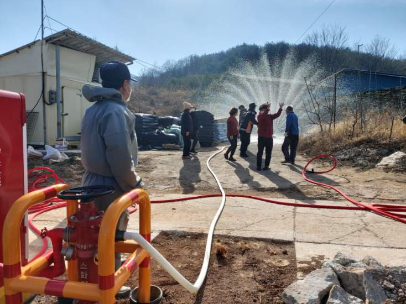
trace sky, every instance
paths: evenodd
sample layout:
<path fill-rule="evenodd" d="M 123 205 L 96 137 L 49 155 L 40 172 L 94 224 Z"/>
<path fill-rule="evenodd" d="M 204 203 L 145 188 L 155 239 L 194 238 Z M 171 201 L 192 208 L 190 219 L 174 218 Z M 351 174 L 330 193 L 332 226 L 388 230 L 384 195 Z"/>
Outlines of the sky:
<path fill-rule="evenodd" d="M 72 0 L 66 1 L 44 0 L 48 15 L 79 32 L 111 47 L 117 47 L 125 53 L 149 63 L 160 66 L 168 60 L 178 60 L 193 54 L 201 55 L 222 51 L 242 43 L 263 45 L 268 42 L 284 41 L 293 44 L 331 2 L 331 0 L 116 0 Z M 307 33 L 321 29 L 324 25 L 337 24 L 346 28 L 350 45 L 357 43 L 366 45 L 376 34 L 388 38 L 397 48 L 406 57 L 406 0 L 336 0 Z M 33 41 L 41 22 L 41 0 L 0 0 L 0 54 Z M 145 68 L 136 62 L 129 68 L 133 74 L 137 75 Z M 45 26 L 61 31 L 64 27 L 51 20 L 45 22 Z M 51 34 L 51 29 L 45 29 L 45 35 Z"/>

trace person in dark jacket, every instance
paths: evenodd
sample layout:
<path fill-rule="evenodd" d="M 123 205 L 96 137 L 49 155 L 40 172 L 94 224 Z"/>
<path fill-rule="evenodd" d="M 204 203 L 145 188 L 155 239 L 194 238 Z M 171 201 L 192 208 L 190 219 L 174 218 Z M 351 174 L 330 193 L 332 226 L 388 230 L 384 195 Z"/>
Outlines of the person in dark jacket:
<path fill-rule="evenodd" d="M 289 105 L 286 109 L 287 116 L 286 119 L 285 138 L 282 147 L 282 151 L 284 155 L 285 159 L 282 163 L 290 163 L 294 165 L 295 163 L 296 152 L 299 140 L 299 130 L 298 119 L 297 115 L 293 111 L 293 107 Z M 288 151 L 290 147 L 290 152 Z"/>
<path fill-rule="evenodd" d="M 185 159 L 190 159 L 191 138 L 193 131 L 193 123 L 192 118 L 190 114 L 190 110 L 195 107 L 193 105 L 187 102 L 184 102 L 183 105 L 184 107 L 184 111 L 181 116 L 181 133 L 184 141 L 183 154 L 182 158 Z"/>
<path fill-rule="evenodd" d="M 239 125 L 238 123 L 239 127 L 240 127 L 247 112 L 247 110 L 244 105 L 240 105 L 238 109 L 239 109 Z"/>
<path fill-rule="evenodd" d="M 197 154 L 199 152 L 195 151 L 198 140 L 199 126 L 199 123 L 198 118 L 195 107 L 190 110 L 190 114 L 192 119 L 193 126 L 193 130 L 191 138 L 193 141 L 193 143 L 190 152 L 193 153 Z"/>
<path fill-rule="evenodd" d="M 253 125 L 257 125 L 257 122 L 255 118 L 256 114 L 255 110 L 256 106 L 255 102 L 249 105 L 249 109 L 244 118 L 239 130 L 241 143 L 240 156 L 243 157 L 249 157 L 246 152 L 250 143 L 250 139 L 253 126 Z"/>
<path fill-rule="evenodd" d="M 270 170 L 269 165 L 270 165 L 271 157 L 273 146 L 273 120 L 277 118 L 281 115 L 284 104 L 280 103 L 280 107 L 277 113 L 273 114 L 269 113 L 271 104 L 267 103 L 260 106 L 259 110 L 260 112 L 257 117 L 258 123 L 258 142 L 257 165 L 257 170 L 261 171 L 263 151 L 266 150 L 265 166 L 262 170 Z"/>
<path fill-rule="evenodd" d="M 135 172 L 138 156 L 138 148 L 135 130 L 135 116 L 128 108 L 128 101 L 131 95 L 132 88 L 131 83 L 131 75 L 126 64 L 119 62 L 110 62 L 103 65 L 100 69 L 100 76 L 102 80 L 102 87 L 87 85 L 83 86 L 82 91 L 85 98 L 94 104 L 86 110 L 81 127 L 81 160 L 85 171 L 82 181 L 82 186 L 98 186 L 102 185 L 111 186 L 115 189 L 114 193 L 94 199 L 97 208 L 105 211 L 115 199 L 136 188 L 143 188 L 142 178 Z M 125 232 L 129 219 L 129 214 L 127 210 L 121 214 L 117 226 L 113 228 Z M 116 295 L 123 297 L 129 294 L 131 287 L 123 286 Z M 116 271 L 121 265 L 121 253 L 115 253 L 115 265 Z"/>
<path fill-rule="evenodd" d="M 231 144 L 224 155 L 225 159 L 232 161 L 237 161 L 233 157 L 237 147 L 238 127 L 238 123 L 236 117 L 238 113 L 238 109 L 236 108 L 232 108 L 229 113 L 229 117 L 227 120 L 227 136 L 230 143 Z"/>

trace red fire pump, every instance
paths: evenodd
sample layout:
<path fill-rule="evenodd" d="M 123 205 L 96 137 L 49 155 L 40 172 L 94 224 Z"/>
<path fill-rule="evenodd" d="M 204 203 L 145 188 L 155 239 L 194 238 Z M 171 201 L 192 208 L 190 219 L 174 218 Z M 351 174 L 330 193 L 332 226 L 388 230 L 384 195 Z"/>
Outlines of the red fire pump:
<path fill-rule="evenodd" d="M 52 278 L 59 276 L 65 273 L 65 265 L 64 258 L 68 261 L 73 260 L 77 260 L 77 272 L 78 276 L 77 280 L 83 282 L 98 283 L 97 249 L 99 230 L 101 224 L 103 213 L 95 205 L 94 199 L 114 192 L 114 188 L 109 186 L 90 186 L 84 187 L 74 188 L 60 192 L 57 197 L 64 200 L 79 200 L 79 206 L 77 212 L 70 216 L 66 228 L 58 228 L 48 231 L 44 228 L 41 233 L 42 237 L 48 237 L 52 240 L 54 265 L 44 270 L 41 274 L 41 276 Z M 67 247 L 62 247 L 63 241 L 68 243 Z"/>

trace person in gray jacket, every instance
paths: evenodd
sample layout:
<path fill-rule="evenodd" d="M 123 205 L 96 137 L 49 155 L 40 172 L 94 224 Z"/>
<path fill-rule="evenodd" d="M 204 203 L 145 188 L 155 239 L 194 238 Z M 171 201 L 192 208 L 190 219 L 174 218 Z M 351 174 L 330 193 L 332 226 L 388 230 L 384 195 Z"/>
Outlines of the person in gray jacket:
<path fill-rule="evenodd" d="M 127 104 L 132 92 L 131 82 L 131 75 L 126 64 L 119 62 L 108 62 L 99 69 L 103 87 L 97 87 L 89 85 L 85 85 L 82 90 L 83 94 L 88 101 L 95 103 L 87 109 L 81 125 L 81 160 L 86 171 L 82 180 L 83 186 L 103 185 L 114 186 L 114 193 L 96 199 L 96 206 L 101 210 L 105 210 L 117 198 L 131 190 L 143 187 L 142 180 L 135 171 L 138 149 L 135 128 L 135 115 L 128 109 Z M 129 220 L 129 214 L 127 210 L 121 216 L 117 226 L 117 230 L 125 231 Z M 130 291 L 129 287 L 123 286 L 117 296 L 126 296 Z M 121 255 L 117 253 L 115 263 L 117 270 L 120 266 Z"/>

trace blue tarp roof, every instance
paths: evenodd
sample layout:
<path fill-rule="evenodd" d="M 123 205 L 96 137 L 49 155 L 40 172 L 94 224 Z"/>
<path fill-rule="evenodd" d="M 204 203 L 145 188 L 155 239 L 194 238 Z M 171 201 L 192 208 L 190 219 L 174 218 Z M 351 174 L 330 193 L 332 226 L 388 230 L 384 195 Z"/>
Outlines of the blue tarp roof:
<path fill-rule="evenodd" d="M 321 82 L 330 86 L 334 86 L 334 75 L 336 75 L 337 79 L 337 94 L 354 93 L 373 91 L 385 90 L 395 88 L 399 88 L 406 87 L 406 75 L 400 75 L 386 74 L 377 72 L 373 72 L 365 70 L 360 70 L 346 69 L 340 71 L 330 76 Z"/>

